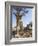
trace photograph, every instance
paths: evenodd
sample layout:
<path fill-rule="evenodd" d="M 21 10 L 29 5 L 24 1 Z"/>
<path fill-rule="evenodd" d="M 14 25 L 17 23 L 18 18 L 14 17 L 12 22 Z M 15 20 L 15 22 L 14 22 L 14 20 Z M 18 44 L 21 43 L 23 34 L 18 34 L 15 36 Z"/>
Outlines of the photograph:
<path fill-rule="evenodd" d="M 25 38 L 28 37 L 26 38 L 32 37 L 32 8 L 30 8 L 26 7 L 28 8 L 24 7 L 12 6 L 11 5 L 11 10 L 12 14 L 11 12 L 12 18 L 12 37 L 17 38 Z"/>

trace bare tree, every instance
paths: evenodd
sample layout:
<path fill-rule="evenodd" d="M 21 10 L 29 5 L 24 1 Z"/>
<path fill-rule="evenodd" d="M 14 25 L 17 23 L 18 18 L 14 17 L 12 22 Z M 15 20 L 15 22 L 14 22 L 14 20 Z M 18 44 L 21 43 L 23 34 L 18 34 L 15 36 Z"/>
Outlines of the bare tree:
<path fill-rule="evenodd" d="M 27 11 L 26 8 L 17 7 L 13 7 L 12 10 L 12 15 L 13 13 L 16 17 L 16 22 L 17 26 L 16 27 L 18 33 L 19 31 L 18 27 L 19 25 L 19 20 L 21 20 L 22 16 L 26 15 L 28 13 L 28 9 Z M 21 26 L 21 28 L 22 28 L 22 27 Z"/>

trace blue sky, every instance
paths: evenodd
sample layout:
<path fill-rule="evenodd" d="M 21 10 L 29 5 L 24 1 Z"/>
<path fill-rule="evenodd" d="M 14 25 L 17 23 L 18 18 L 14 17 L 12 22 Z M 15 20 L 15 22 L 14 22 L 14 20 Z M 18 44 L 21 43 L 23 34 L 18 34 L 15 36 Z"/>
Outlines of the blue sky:
<path fill-rule="evenodd" d="M 22 21 L 23 21 L 23 26 L 26 27 L 28 23 L 29 24 L 32 21 L 32 8 L 26 8 L 26 10 L 28 10 L 28 13 L 25 13 L 25 16 L 22 17 Z M 12 27 L 16 26 L 16 16 L 12 13 Z M 17 12 L 14 10 L 14 11 Z M 12 11 L 12 12 L 14 12 Z"/>

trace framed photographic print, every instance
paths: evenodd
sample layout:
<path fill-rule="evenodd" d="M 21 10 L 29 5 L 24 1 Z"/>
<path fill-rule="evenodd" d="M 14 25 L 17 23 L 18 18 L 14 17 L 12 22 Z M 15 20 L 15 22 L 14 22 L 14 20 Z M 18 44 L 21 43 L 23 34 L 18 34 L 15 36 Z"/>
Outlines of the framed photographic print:
<path fill-rule="evenodd" d="M 30 3 L 16 2 L 11 2 L 7 1 L 9 2 L 5 2 L 5 44 L 15 44 L 28 43 L 32 43 L 37 42 L 37 4 L 35 3 Z"/>

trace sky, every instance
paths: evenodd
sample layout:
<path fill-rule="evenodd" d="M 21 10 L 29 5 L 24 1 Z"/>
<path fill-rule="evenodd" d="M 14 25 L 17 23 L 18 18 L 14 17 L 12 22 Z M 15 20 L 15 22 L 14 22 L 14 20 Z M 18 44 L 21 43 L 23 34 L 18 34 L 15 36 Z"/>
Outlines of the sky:
<path fill-rule="evenodd" d="M 27 8 L 24 10 L 28 10 L 28 13 L 25 13 L 25 16 L 22 17 L 23 26 L 26 27 L 28 23 L 29 24 L 31 21 L 32 23 L 32 8 Z M 16 12 L 13 8 L 12 15 L 12 27 L 15 27 L 16 25 L 16 17 L 13 13 L 13 12 L 17 13 Z M 20 11 L 20 13 L 21 13 L 21 12 Z"/>

